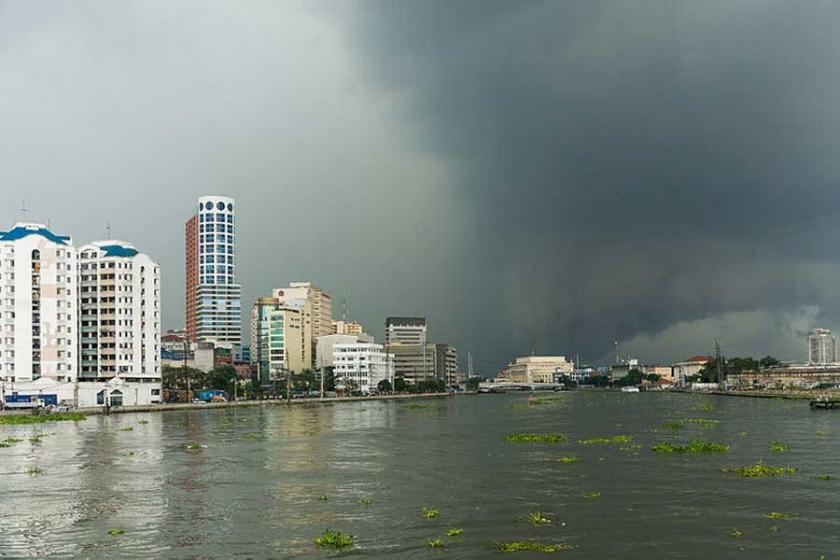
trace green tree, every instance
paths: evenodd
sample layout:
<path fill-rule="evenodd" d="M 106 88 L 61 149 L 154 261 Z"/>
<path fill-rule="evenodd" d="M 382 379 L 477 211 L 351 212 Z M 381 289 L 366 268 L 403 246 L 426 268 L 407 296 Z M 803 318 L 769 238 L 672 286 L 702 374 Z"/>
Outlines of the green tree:
<path fill-rule="evenodd" d="M 761 359 L 759 363 L 761 369 L 765 369 L 773 367 L 777 367 L 781 365 L 781 362 L 777 359 L 769 355 Z"/>
<path fill-rule="evenodd" d="M 405 392 L 409 390 L 409 386 L 403 377 L 396 377 L 394 381 L 394 388 L 395 392 L 400 393 Z"/>
<path fill-rule="evenodd" d="M 475 376 L 468 379 L 466 383 L 467 390 L 474 391 L 478 390 L 479 384 L 483 381 L 483 377 Z"/>
<path fill-rule="evenodd" d="M 639 385 L 643 379 L 644 375 L 640 370 L 634 368 L 629 371 L 627 375 L 617 380 L 614 384 L 618 386 L 628 386 Z"/>
<path fill-rule="evenodd" d="M 381 393 L 386 394 L 384 393 L 389 393 L 393 390 L 390 381 L 387 379 L 381 379 L 377 385 L 377 390 Z"/>
<path fill-rule="evenodd" d="M 209 388 L 223 390 L 228 394 L 228 397 L 232 399 L 235 392 L 234 388 L 234 384 L 238 382 L 238 375 L 235 369 L 230 365 L 224 365 L 210 371 L 209 378 L 209 387 L 204 388 Z"/>

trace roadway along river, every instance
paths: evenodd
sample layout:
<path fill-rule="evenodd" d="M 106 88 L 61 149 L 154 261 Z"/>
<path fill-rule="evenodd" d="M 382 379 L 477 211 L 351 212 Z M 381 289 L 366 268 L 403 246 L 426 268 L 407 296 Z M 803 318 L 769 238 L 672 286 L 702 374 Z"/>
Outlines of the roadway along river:
<path fill-rule="evenodd" d="M 395 558 L 514 558 L 547 557 L 534 552 L 496 553 L 498 542 L 531 541 L 574 545 L 556 558 L 756 558 L 801 559 L 837 558 L 840 551 L 840 417 L 833 411 L 810 412 L 806 402 L 664 394 L 629 394 L 583 391 L 548 395 L 516 394 L 307 406 L 230 409 L 91 417 L 84 421 L 27 426 L 0 426 L 0 439 L 21 438 L 0 450 L 0 557 L 59 558 L 321 558 L 339 553 L 316 550 L 313 540 L 328 528 L 355 535 L 355 546 L 340 556 Z M 695 436 L 732 446 L 729 453 L 660 455 L 650 449 L 657 441 L 688 441 Z M 741 478 L 720 469 L 754 464 L 763 459 L 767 465 L 798 467 L 795 475 L 770 478 Z M 517 432 L 560 433 L 568 438 L 563 444 L 508 443 L 504 436 Z M 579 439 L 632 435 L 633 443 L 581 444 Z M 663 423 L 701 417 L 718 423 L 684 423 L 683 429 L 662 428 Z M 537 527 L 524 518 L 535 510 L 553 522 Z M 790 447 L 786 453 L 769 451 L 774 439 Z M 439 516 L 428 520 L 420 513 L 424 507 L 439 509 Z M 438 537 L 446 548 L 432 551 L 426 543 Z M 444 535 L 451 528 L 464 529 L 458 537 Z M 559 457 L 578 457 L 578 462 L 562 463 Z M 786 514 L 775 520 L 767 517 L 772 511 Z M 40 442 L 28 441 L 34 434 L 44 434 Z M 828 473 L 838 480 L 819 480 Z"/>

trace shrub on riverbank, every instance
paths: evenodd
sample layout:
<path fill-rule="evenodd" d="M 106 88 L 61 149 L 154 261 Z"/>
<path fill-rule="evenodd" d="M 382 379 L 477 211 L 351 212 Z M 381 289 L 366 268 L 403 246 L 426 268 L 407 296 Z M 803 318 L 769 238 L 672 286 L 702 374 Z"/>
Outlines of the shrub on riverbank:
<path fill-rule="evenodd" d="M 36 424 L 49 422 L 68 421 L 81 421 L 87 418 L 85 414 L 74 412 L 59 413 L 36 415 L 28 415 L 0 416 L 0 425 L 19 425 Z"/>
<path fill-rule="evenodd" d="M 662 442 L 657 444 L 652 447 L 652 451 L 662 454 L 706 453 L 726 453 L 730 451 L 730 446 L 698 439 L 694 439 L 685 445 L 675 445 L 668 442 Z"/>
<path fill-rule="evenodd" d="M 566 437 L 561 434 L 549 434 L 527 433 L 516 433 L 514 434 L 510 434 L 505 437 L 506 441 L 510 443 L 560 443 L 566 441 Z"/>

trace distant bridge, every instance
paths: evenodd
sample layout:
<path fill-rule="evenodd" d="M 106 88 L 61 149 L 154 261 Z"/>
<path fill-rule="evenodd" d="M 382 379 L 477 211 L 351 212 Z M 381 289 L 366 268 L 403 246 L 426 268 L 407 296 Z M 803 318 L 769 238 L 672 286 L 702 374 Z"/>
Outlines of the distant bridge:
<path fill-rule="evenodd" d="M 478 391 L 486 393 L 493 392 L 522 391 L 558 391 L 566 389 L 565 385 L 558 383 L 530 383 L 520 382 L 500 381 L 498 382 L 483 382 L 479 384 Z"/>

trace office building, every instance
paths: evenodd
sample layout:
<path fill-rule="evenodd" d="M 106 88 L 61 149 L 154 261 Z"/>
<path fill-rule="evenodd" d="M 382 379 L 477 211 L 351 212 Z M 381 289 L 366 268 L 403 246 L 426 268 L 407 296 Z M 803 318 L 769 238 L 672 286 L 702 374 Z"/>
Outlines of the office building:
<path fill-rule="evenodd" d="M 251 319 L 251 336 L 250 355 L 255 377 L 263 386 L 284 378 L 288 371 L 298 373 L 307 367 L 303 359 L 302 344 L 303 319 L 300 310 L 289 307 L 272 297 L 258 298 L 252 308 Z"/>
<path fill-rule="evenodd" d="M 334 345 L 334 370 L 336 389 L 350 391 L 360 391 L 365 394 L 377 389 L 379 382 L 387 379 L 393 388 L 394 377 L 394 365 L 390 355 L 386 353 L 382 344 L 357 342 L 355 343 L 339 343 Z"/>
<path fill-rule="evenodd" d="M 424 345 L 427 340 L 427 332 L 426 319 L 422 317 L 387 317 L 385 327 L 385 345 L 397 343 L 411 345 Z"/>
<path fill-rule="evenodd" d="M 235 199 L 221 196 L 204 196 L 199 199 L 196 214 L 188 220 L 185 227 L 186 267 L 186 329 L 189 342 L 212 342 L 218 346 L 231 346 L 241 343 L 241 287 L 237 282 L 235 236 Z"/>
<path fill-rule="evenodd" d="M 334 320 L 332 323 L 332 334 L 338 334 L 342 335 L 346 334 L 351 335 L 358 335 L 363 334 L 364 330 L 361 324 L 355 321 L 349 322 L 342 320 Z"/>
<path fill-rule="evenodd" d="M 435 378 L 444 380 L 447 385 L 457 385 L 460 381 L 458 353 L 456 348 L 446 343 L 433 343 L 435 354 Z"/>
<path fill-rule="evenodd" d="M 821 328 L 815 328 L 810 331 L 807 337 L 808 357 L 808 363 L 820 365 L 831 364 L 837 362 L 836 343 L 836 339 L 829 329 Z"/>
<path fill-rule="evenodd" d="M 274 289 L 272 295 L 282 304 L 299 310 L 303 316 L 302 351 L 304 362 L 307 368 L 316 368 L 317 341 L 319 337 L 333 334 L 332 319 L 332 307 L 331 296 L 312 282 L 291 282 L 288 287 Z"/>
<path fill-rule="evenodd" d="M 321 370 L 324 368 L 334 366 L 334 348 L 336 344 L 347 344 L 360 342 L 367 343 L 374 343 L 373 337 L 365 333 L 359 334 L 335 334 L 319 337 L 316 346 L 316 369 Z"/>
<path fill-rule="evenodd" d="M 404 379 L 408 383 L 415 384 L 421 381 L 433 381 L 436 377 L 436 349 L 434 344 L 426 344 L 420 345 L 397 342 L 385 345 L 386 352 L 393 356 L 395 375 Z"/>
<path fill-rule="evenodd" d="M 555 374 L 564 374 L 569 375 L 574 372 L 574 363 L 563 356 L 530 356 L 518 358 L 504 369 L 498 378 L 520 383 L 553 383 L 555 379 Z"/>

